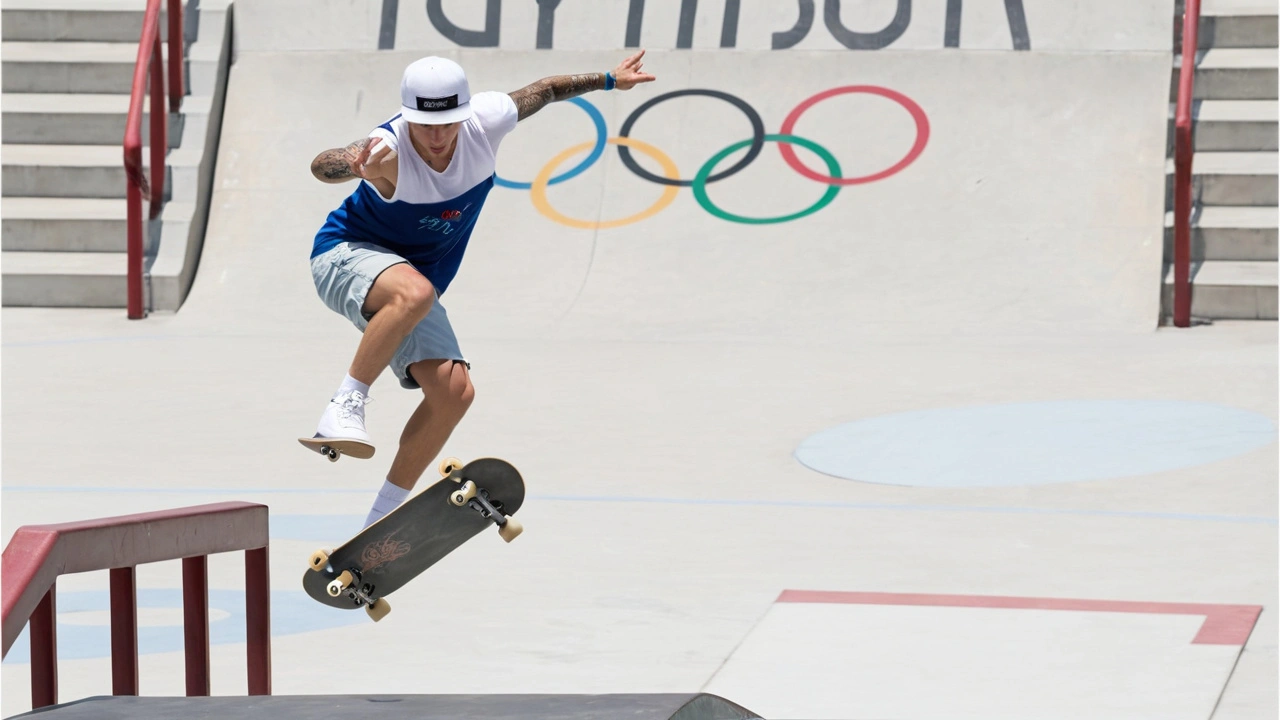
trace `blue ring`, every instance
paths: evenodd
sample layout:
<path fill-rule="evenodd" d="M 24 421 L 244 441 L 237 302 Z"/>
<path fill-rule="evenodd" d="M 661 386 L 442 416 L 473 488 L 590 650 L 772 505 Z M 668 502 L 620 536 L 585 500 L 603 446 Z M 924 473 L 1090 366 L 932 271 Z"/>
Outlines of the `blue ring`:
<path fill-rule="evenodd" d="M 581 162 L 560 175 L 553 177 L 548 181 L 549 186 L 572 179 L 587 169 L 603 155 L 607 142 L 607 129 L 605 119 L 601 113 L 594 105 L 583 99 L 576 97 L 568 100 L 585 110 L 593 122 L 596 130 L 596 143 L 591 153 Z M 529 190 L 532 186 L 532 182 L 519 182 L 502 179 L 495 171 L 494 178 L 495 184 L 505 188 Z"/>

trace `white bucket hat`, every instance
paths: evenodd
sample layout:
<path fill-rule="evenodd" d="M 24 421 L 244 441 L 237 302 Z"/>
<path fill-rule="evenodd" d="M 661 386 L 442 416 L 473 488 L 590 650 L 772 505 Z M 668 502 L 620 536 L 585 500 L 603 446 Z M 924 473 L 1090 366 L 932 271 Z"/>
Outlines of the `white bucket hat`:
<path fill-rule="evenodd" d="M 431 56 L 412 62 L 405 70 L 401 83 L 402 115 L 410 122 L 420 124 L 447 124 L 468 119 L 472 114 L 469 86 L 464 70 L 456 62 L 443 58 Z"/>

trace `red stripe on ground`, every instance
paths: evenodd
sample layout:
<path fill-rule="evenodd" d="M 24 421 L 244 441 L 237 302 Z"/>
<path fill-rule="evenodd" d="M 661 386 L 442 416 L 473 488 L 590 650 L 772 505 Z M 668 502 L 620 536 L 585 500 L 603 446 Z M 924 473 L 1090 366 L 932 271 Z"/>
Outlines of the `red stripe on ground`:
<path fill-rule="evenodd" d="M 857 604 L 915 606 L 1117 612 L 1153 614 L 1199 615 L 1206 617 L 1203 623 L 1192 644 L 1245 645 L 1263 607 L 1250 605 L 1200 604 L 989 596 L 891 593 L 784 590 L 776 602 L 789 603 Z"/>

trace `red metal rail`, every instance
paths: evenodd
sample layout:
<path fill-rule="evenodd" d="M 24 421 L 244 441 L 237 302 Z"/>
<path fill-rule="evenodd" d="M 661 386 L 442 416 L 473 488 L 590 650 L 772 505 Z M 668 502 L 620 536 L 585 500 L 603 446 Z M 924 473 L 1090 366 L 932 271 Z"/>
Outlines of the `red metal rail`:
<path fill-rule="evenodd" d="M 1181 62 L 1175 119 L 1174 238 L 1174 260 L 1173 317 L 1175 327 L 1188 327 L 1191 323 L 1191 294 L 1190 269 L 1191 259 L 1190 226 L 1192 211 L 1192 167 L 1193 155 L 1192 112 L 1195 70 L 1198 51 L 1198 29 L 1200 13 L 1200 0 L 1186 0 L 1182 32 Z"/>
<path fill-rule="evenodd" d="M 207 554 L 245 550 L 248 693 L 252 695 L 270 695 L 271 685 L 268 549 L 268 507 L 258 504 L 231 502 L 53 525 L 21 526 L 4 549 L 0 569 L 3 612 L 3 654 L 7 652 L 30 619 L 32 706 L 38 708 L 57 703 L 56 615 L 56 578 L 61 575 L 110 569 L 112 670 L 114 695 L 138 695 L 138 660 L 135 567 L 140 564 L 182 559 L 187 696 L 209 695 L 209 660 Z"/>
<path fill-rule="evenodd" d="M 123 147 L 127 186 L 127 311 L 129 320 L 145 318 L 143 278 L 144 245 L 143 240 L 142 195 L 149 194 L 150 219 L 157 216 L 162 205 L 165 180 L 165 161 L 168 144 L 167 123 L 169 113 L 178 113 L 184 93 L 183 5 L 181 0 L 168 0 L 168 100 L 166 108 L 165 74 L 159 28 L 161 0 L 148 0 L 142 30 L 134 73 Z M 150 75 L 150 181 L 143 170 L 141 128 L 144 97 Z"/>

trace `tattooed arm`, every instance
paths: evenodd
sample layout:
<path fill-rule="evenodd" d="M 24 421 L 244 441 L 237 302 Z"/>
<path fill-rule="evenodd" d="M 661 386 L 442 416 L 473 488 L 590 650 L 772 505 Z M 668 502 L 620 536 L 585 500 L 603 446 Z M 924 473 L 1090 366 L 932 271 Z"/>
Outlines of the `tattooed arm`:
<path fill-rule="evenodd" d="M 510 94 L 518 109 L 518 120 L 523 120 L 552 102 L 566 100 L 594 90 L 603 90 L 606 86 L 606 72 L 574 75 L 561 75 L 544 78 Z M 613 72 L 616 89 L 626 90 L 640 83 L 656 80 L 653 75 L 641 72 L 642 60 L 645 51 L 641 50 L 618 65 Z"/>
<path fill-rule="evenodd" d="M 602 90 L 605 86 L 605 72 L 575 75 L 560 75 L 544 78 L 510 94 L 518 109 L 518 120 L 524 120 L 550 103 L 569 99 L 594 90 Z"/>
<path fill-rule="evenodd" d="M 311 165 L 311 173 L 320 181 L 331 184 L 344 182 L 356 178 L 368 179 L 385 198 L 393 197 L 398 176 L 398 154 L 384 143 L 376 152 L 372 152 L 374 147 L 381 143 L 381 139 L 365 137 L 344 147 L 324 151 L 315 157 Z"/>

